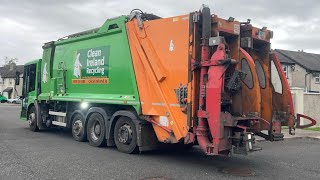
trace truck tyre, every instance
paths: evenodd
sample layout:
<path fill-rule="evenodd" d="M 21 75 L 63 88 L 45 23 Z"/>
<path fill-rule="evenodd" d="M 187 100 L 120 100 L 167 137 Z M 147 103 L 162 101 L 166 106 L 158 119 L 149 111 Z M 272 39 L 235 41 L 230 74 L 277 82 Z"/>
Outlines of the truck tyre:
<path fill-rule="evenodd" d="M 1 100 L 1 103 L 4 103 L 5 101 L 6 100 Z"/>
<path fill-rule="evenodd" d="M 101 146 L 105 145 L 106 139 L 105 140 L 106 129 L 104 119 L 102 115 L 98 113 L 94 112 L 96 113 L 92 113 L 89 118 L 87 128 L 87 135 L 89 142 L 90 145 L 96 147 L 101 147 Z"/>
<path fill-rule="evenodd" d="M 87 133 L 86 135 L 85 121 L 84 117 L 80 114 L 76 114 L 72 119 L 72 132 L 73 138 L 77 141 L 78 141 L 82 142 L 86 140 L 86 137 Z"/>
<path fill-rule="evenodd" d="M 130 118 L 126 117 L 120 117 L 117 121 L 115 126 L 114 133 L 114 139 L 117 149 L 121 152 L 130 154 L 139 152 L 138 151 L 137 140 L 137 134 L 135 125 Z"/>
<path fill-rule="evenodd" d="M 30 130 L 34 132 L 39 131 L 39 129 L 37 125 L 37 121 L 36 116 L 37 118 L 36 113 L 36 111 L 34 106 L 32 106 L 29 111 L 28 114 L 28 118 L 29 126 Z"/>

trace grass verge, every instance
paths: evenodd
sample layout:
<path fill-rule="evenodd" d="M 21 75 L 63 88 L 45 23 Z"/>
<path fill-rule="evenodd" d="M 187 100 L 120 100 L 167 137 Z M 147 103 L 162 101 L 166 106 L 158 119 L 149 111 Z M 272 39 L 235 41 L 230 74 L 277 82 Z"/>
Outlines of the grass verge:
<path fill-rule="evenodd" d="M 308 128 L 303 129 L 305 130 L 318 131 L 320 131 L 320 127 L 312 127 Z"/>

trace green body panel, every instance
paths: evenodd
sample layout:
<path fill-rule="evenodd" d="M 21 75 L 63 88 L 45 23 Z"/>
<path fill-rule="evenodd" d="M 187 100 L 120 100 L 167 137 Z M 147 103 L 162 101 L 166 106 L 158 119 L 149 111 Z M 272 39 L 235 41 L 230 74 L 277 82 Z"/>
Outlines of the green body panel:
<path fill-rule="evenodd" d="M 52 58 L 52 51 L 53 51 L 51 47 L 49 48 L 44 48 L 43 53 L 42 62 L 40 66 L 41 66 L 41 69 L 42 77 L 40 78 L 44 78 L 42 73 L 46 73 L 46 78 L 45 82 L 47 83 L 44 83 L 43 79 L 41 79 L 41 93 L 38 98 L 40 100 L 49 100 L 50 94 L 50 86 L 52 75 L 52 70 L 50 70 L 52 61 L 51 56 Z M 45 72 L 44 71 L 45 69 Z"/>
<path fill-rule="evenodd" d="M 44 47 L 43 60 L 39 65 L 41 68 L 41 92 L 38 97 L 39 100 L 46 100 L 69 101 L 114 104 L 132 105 L 136 110 L 139 115 L 140 111 L 140 104 L 138 91 L 130 51 L 125 24 L 127 20 L 127 16 L 122 16 L 118 18 L 107 20 L 101 28 L 94 32 L 88 34 L 57 41 L 51 47 Z M 82 70 L 78 71 L 79 67 Z"/>

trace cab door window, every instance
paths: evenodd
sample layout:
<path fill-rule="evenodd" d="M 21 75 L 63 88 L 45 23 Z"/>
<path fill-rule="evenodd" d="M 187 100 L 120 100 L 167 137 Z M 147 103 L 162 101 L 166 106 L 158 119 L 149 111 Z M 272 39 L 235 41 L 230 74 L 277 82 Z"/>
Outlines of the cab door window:
<path fill-rule="evenodd" d="M 34 64 L 26 66 L 25 65 L 24 74 L 25 79 L 23 86 L 23 94 L 24 96 L 28 95 L 26 93 L 30 92 L 35 91 L 36 85 L 36 65 Z"/>
<path fill-rule="evenodd" d="M 277 69 L 275 64 L 272 59 L 270 68 L 271 70 L 271 82 L 273 86 L 276 93 L 282 94 L 283 92 L 283 88 L 281 80 L 278 69 Z"/>
<path fill-rule="evenodd" d="M 262 88 L 266 88 L 266 80 L 265 73 L 263 69 L 262 64 L 258 61 L 260 60 L 256 60 L 255 63 L 256 71 L 258 76 L 259 82 L 260 87 Z"/>
<path fill-rule="evenodd" d="M 36 82 L 36 65 L 34 64 L 32 65 L 30 65 L 29 74 L 29 88 L 28 92 L 34 91 L 35 90 Z"/>
<path fill-rule="evenodd" d="M 246 75 L 244 80 L 243 81 L 246 86 L 251 89 L 252 87 L 253 89 L 253 76 L 249 65 L 246 59 L 242 59 L 241 64 L 241 69 L 242 67 L 241 71 L 245 73 Z"/>

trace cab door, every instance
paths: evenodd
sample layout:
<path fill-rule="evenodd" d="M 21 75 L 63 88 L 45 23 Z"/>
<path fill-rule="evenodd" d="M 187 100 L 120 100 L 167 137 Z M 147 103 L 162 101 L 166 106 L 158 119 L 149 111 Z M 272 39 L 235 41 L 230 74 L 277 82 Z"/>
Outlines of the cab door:
<path fill-rule="evenodd" d="M 238 64 L 236 68 L 236 69 L 241 71 L 241 72 L 245 73 L 245 77 L 242 81 L 241 91 L 240 91 L 235 95 L 233 97 L 233 112 L 237 114 L 239 114 L 243 116 L 250 116 L 259 117 L 260 115 L 260 104 L 261 98 L 260 89 L 258 81 L 258 77 L 255 69 L 255 65 L 253 60 L 252 58 L 244 49 L 240 48 L 240 55 Z"/>
<path fill-rule="evenodd" d="M 26 119 L 27 117 L 27 112 L 29 103 L 34 101 L 34 100 L 36 96 L 36 86 L 37 69 L 37 65 L 35 64 L 29 64 L 31 65 L 24 66 L 24 73 L 23 80 L 24 78 L 23 85 L 22 94 L 23 100 L 22 98 L 21 109 L 20 118 L 22 119 Z"/>
<path fill-rule="evenodd" d="M 272 109 L 273 113 L 272 118 L 273 127 L 272 131 L 278 131 L 277 128 L 279 126 L 284 126 L 284 125 L 288 126 L 292 128 L 294 127 L 294 118 L 295 120 L 294 113 L 293 104 L 291 92 L 287 80 L 280 63 L 275 53 L 271 53 L 270 56 L 270 76 L 271 84 L 273 89 L 272 98 L 272 103 L 273 107 Z"/>
<path fill-rule="evenodd" d="M 262 123 L 261 126 L 261 130 L 270 130 L 270 125 L 272 121 L 272 106 L 273 108 L 272 101 L 272 97 L 273 89 L 270 80 L 269 65 L 270 67 L 269 52 L 270 51 L 261 53 L 261 51 L 257 51 L 251 50 L 251 55 L 254 59 L 254 61 L 259 81 L 260 86 L 261 100 L 261 118 L 263 118 L 264 119 L 266 123 Z"/>

